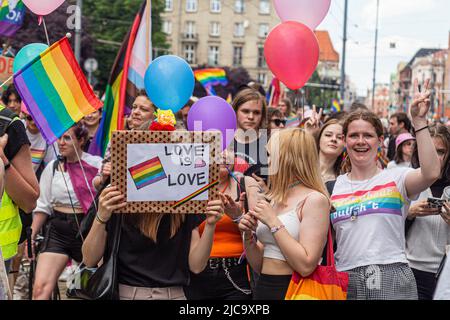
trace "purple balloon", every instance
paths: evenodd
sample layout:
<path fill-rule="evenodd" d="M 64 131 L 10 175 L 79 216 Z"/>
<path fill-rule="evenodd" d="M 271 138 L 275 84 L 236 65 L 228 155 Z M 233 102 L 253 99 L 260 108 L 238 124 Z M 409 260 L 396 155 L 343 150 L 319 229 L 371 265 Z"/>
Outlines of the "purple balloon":
<path fill-rule="evenodd" d="M 198 131 L 219 130 L 222 134 L 222 150 L 225 150 L 234 138 L 234 133 L 237 127 L 237 123 L 236 114 L 230 104 L 220 97 L 214 96 L 208 96 L 198 100 L 191 108 L 188 113 L 187 122 L 188 131 Z"/>

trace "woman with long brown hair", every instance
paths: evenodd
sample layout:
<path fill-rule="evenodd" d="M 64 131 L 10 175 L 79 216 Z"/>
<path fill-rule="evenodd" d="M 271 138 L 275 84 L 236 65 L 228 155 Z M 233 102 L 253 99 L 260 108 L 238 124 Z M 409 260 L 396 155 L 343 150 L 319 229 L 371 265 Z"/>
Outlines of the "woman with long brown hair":
<path fill-rule="evenodd" d="M 306 277 L 312 273 L 319 263 L 326 240 L 329 223 L 329 214 L 330 205 L 325 187 L 320 176 L 318 165 L 317 148 L 313 137 L 302 129 L 295 128 L 284 130 L 274 133 L 269 141 L 267 148 L 269 155 L 269 193 L 265 196 L 261 195 L 256 207 L 243 217 L 239 225 L 241 231 L 244 235 L 244 243 L 247 259 L 254 271 L 260 274 L 255 286 L 253 299 L 258 300 L 282 300 L 285 296 L 293 271 L 297 272 Z"/>
<path fill-rule="evenodd" d="M 382 123 L 376 115 L 368 111 L 359 110 L 350 114 L 344 124 L 345 143 L 351 168 L 348 174 L 338 177 L 331 199 L 333 206 L 336 210 L 330 217 L 336 234 L 337 250 L 335 255 L 337 270 L 349 272 L 348 300 L 380 300 L 417 299 L 417 291 L 415 279 L 406 259 L 404 228 L 410 202 L 433 183 L 440 175 L 439 161 L 428 130 L 427 115 L 430 105 L 428 86 L 429 81 L 425 85 L 425 92 L 419 92 L 417 79 L 415 85 L 415 96 L 410 107 L 410 112 L 415 130 L 420 159 L 420 168 L 415 170 L 408 168 L 398 168 L 382 171 L 377 164 L 384 138 Z"/>

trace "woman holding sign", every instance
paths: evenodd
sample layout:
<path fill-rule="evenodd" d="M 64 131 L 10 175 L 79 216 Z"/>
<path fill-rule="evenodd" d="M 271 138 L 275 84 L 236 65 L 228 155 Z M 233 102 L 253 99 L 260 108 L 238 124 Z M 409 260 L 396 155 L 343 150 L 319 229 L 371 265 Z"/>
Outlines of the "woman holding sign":
<path fill-rule="evenodd" d="M 154 214 L 124 214 L 119 249 L 117 255 L 118 260 L 117 272 L 120 300 L 185 300 L 183 287 L 189 283 L 189 272 L 199 273 L 206 267 L 210 254 L 216 225 L 224 213 L 224 208 L 221 200 L 213 200 L 208 203 L 206 213 L 207 217 L 204 230 L 201 237 L 198 228 L 202 220 L 200 215 Z M 123 209 L 126 204 L 124 196 L 115 186 L 109 186 L 102 191 L 99 200 L 99 206 L 96 218 L 83 245 L 83 260 L 87 267 L 96 267 L 110 246 L 114 236 L 112 228 L 120 217 L 119 214 L 112 215 L 112 211 Z"/>

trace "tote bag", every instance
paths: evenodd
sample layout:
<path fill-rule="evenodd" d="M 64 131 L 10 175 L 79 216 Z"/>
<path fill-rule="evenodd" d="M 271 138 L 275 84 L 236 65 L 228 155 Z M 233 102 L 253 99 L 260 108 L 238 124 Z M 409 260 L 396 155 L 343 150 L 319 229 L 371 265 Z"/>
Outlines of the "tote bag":
<path fill-rule="evenodd" d="M 334 258 L 332 237 L 330 228 L 328 233 L 327 256 L 327 266 L 318 266 L 311 275 L 307 277 L 303 277 L 295 271 L 293 274 L 284 300 L 346 300 L 347 296 L 348 282 L 349 280 L 347 272 L 339 272 L 336 270 Z"/>

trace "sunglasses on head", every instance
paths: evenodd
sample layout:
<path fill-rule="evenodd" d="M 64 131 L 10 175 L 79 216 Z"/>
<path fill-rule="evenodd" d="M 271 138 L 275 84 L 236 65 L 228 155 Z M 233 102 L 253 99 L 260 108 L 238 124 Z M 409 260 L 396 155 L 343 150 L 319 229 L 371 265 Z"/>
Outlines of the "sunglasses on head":
<path fill-rule="evenodd" d="M 280 126 L 282 123 L 285 127 L 287 121 L 286 120 L 278 119 L 274 119 L 270 121 L 273 122 L 276 126 Z"/>

